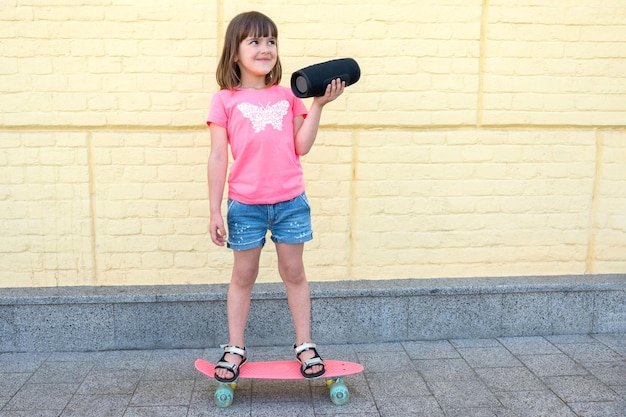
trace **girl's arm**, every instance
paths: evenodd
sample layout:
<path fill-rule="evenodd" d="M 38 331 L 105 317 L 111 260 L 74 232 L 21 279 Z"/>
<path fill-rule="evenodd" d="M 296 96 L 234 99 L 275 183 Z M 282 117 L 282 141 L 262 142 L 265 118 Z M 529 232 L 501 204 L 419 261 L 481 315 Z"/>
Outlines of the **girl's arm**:
<path fill-rule="evenodd" d="M 227 237 L 223 217 L 221 213 L 221 208 L 226 179 L 226 175 L 228 164 L 228 142 L 226 129 L 213 123 L 210 125 L 211 139 L 211 147 L 208 162 L 207 170 L 209 190 L 210 218 L 210 231 L 211 239 L 217 246 L 224 246 Z"/>
<path fill-rule="evenodd" d="M 315 141 L 321 117 L 323 107 L 328 103 L 334 100 L 343 93 L 346 84 L 339 79 L 334 80 L 328 85 L 324 96 L 315 97 L 308 114 L 306 118 L 299 116 L 294 119 L 295 150 L 298 155 L 306 155 L 312 147 Z"/>

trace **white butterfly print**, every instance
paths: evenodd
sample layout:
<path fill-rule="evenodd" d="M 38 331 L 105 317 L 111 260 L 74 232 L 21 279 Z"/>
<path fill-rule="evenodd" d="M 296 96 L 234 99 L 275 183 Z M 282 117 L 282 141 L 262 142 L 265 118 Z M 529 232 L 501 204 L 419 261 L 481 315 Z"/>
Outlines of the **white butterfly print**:
<path fill-rule="evenodd" d="M 260 105 L 256 105 L 249 103 L 241 103 L 237 105 L 243 116 L 251 121 L 255 133 L 265 130 L 266 124 L 271 124 L 275 130 L 282 131 L 283 123 L 283 118 L 287 113 L 289 106 L 289 102 L 286 100 L 282 100 L 271 106 L 269 102 L 266 106 Z"/>

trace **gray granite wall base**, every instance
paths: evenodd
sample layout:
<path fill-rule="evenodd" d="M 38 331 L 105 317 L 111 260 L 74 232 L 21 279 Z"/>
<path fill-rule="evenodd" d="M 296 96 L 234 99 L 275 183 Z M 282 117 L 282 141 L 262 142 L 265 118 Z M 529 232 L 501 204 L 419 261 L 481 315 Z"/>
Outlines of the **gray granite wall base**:
<path fill-rule="evenodd" d="M 311 283 L 313 319 L 312 330 L 315 341 L 322 344 L 367 343 L 414 340 L 595 333 L 626 333 L 626 274 L 615 275 L 442 279 L 416 279 Z M 16 288 L 0 289 L 0 352 L 45 351 L 89 351 L 133 349 L 199 348 L 215 346 L 228 341 L 225 307 L 227 285 L 200 285 L 194 286 L 85 287 L 49 288 Z M 294 341 L 294 331 L 282 284 L 258 284 L 255 288 L 246 337 L 249 346 L 291 345 Z"/>

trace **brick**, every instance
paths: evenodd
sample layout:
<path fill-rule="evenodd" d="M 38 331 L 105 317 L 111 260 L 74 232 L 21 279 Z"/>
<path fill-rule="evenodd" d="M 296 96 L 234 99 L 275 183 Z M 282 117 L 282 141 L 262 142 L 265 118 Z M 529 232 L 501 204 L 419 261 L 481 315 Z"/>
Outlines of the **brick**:
<path fill-rule="evenodd" d="M 126 253 L 130 252 L 131 253 L 136 252 L 140 253 L 147 252 L 154 252 L 159 250 L 159 245 L 158 238 L 151 236 L 145 236 L 134 235 L 130 236 L 126 236 L 123 238 L 114 238 L 106 239 L 101 245 L 104 255 L 105 263 L 109 262 L 108 254 Z"/>
<path fill-rule="evenodd" d="M 4 57 L 0 65 L 0 74 L 5 75 L 14 75 L 19 72 L 18 67 L 18 59 L 12 58 Z M 6 86 L 3 82 L 3 91 L 8 91 L 10 83 L 6 83 Z M 15 90 L 16 91 L 22 91 L 28 88 L 22 87 Z M 11 77 L 11 79 L 15 79 L 18 77 Z"/>
<path fill-rule="evenodd" d="M 207 257 L 206 253 L 188 252 L 180 252 L 175 255 L 174 260 L 175 267 L 182 268 L 199 268 L 206 267 L 207 263 Z"/>
<path fill-rule="evenodd" d="M 87 65 L 87 72 L 94 74 L 116 74 L 122 72 L 122 61 L 121 57 L 109 56 L 102 57 L 94 57 L 90 58 L 86 61 Z"/>
<path fill-rule="evenodd" d="M 161 269 L 166 268 L 170 268 L 174 266 L 174 254 L 165 252 L 156 252 L 152 253 L 141 253 L 141 266 L 149 268 L 157 268 Z"/>

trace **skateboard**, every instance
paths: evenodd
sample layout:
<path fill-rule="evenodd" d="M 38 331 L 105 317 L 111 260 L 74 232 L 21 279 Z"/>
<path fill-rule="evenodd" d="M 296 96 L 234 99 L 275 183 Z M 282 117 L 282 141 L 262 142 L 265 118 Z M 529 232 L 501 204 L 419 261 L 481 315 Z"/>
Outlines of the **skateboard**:
<path fill-rule="evenodd" d="M 241 367 L 239 378 L 244 379 L 279 380 L 301 380 L 305 379 L 300 372 L 301 362 L 294 360 L 286 361 L 248 362 Z M 351 362 L 332 360 L 324 360 L 326 373 L 322 376 L 330 390 L 330 400 L 337 405 L 345 405 L 349 400 L 349 392 L 344 381 L 344 377 L 362 372 L 365 368 L 360 364 Z M 217 407 L 226 408 L 232 404 L 234 397 L 234 391 L 237 385 L 237 381 L 230 383 L 220 383 L 215 392 L 214 401 Z M 202 359 L 196 359 L 195 364 L 196 369 L 213 380 L 215 365 Z"/>

